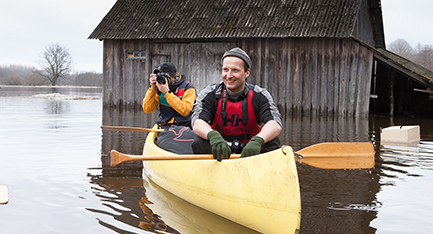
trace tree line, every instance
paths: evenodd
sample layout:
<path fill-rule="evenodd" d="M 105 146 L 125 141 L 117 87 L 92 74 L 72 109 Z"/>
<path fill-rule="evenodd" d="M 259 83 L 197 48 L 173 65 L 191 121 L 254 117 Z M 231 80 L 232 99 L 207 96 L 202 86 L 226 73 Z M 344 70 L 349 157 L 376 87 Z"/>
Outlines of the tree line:
<path fill-rule="evenodd" d="M 45 77 L 35 72 L 37 69 L 31 66 L 13 65 L 0 65 L 0 85 L 26 85 L 30 86 L 49 85 L 53 84 Z M 59 79 L 56 84 L 57 85 L 85 86 L 103 86 L 103 77 L 102 73 L 90 72 L 73 72 L 66 75 L 61 79 Z"/>
<path fill-rule="evenodd" d="M 428 45 L 418 44 L 413 48 L 406 40 L 402 39 L 398 39 L 388 45 L 387 48 L 388 50 L 397 54 L 417 64 L 422 66 L 427 69 L 433 71 L 433 45 Z"/>

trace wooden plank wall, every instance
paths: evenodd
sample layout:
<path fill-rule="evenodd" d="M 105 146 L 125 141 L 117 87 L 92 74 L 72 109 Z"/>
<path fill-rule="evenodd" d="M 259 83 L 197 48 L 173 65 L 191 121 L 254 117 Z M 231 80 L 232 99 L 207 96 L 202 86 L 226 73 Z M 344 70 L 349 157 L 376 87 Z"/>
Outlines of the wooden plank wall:
<path fill-rule="evenodd" d="M 141 102 L 149 86 L 149 76 L 157 65 L 163 62 L 171 62 L 176 65 L 178 72 L 186 75 L 187 79 L 192 82 L 198 91 L 205 87 L 209 83 L 219 82 L 221 79 L 221 57 L 225 51 L 236 46 L 236 42 L 216 42 L 208 43 L 204 42 L 196 43 L 151 43 L 146 40 L 104 40 L 104 105 L 106 108 L 115 107 L 136 108 L 141 106 Z M 125 60 L 125 51 L 148 51 L 148 59 L 144 60 Z"/>
<path fill-rule="evenodd" d="M 120 106 L 129 107 L 133 107 L 138 104 L 139 106 L 145 92 L 146 79 L 144 79 L 144 74 L 146 74 L 149 69 L 149 64 L 144 60 L 129 60 L 125 63 L 125 51 L 129 50 L 138 51 L 148 51 L 149 46 L 147 41 L 127 40 L 104 40 L 103 61 L 103 67 L 104 81 L 103 88 L 104 107 L 107 108 Z"/>
<path fill-rule="evenodd" d="M 221 57 L 225 51 L 236 46 L 236 42 L 190 43 L 184 43 L 180 42 L 176 43 L 152 43 L 147 40 L 104 40 L 104 61 L 103 65 L 104 75 L 103 97 L 104 109 L 141 110 L 142 101 L 149 86 L 149 77 L 155 67 L 162 62 L 171 62 L 175 64 L 179 73 L 185 74 L 187 78 L 196 88 L 198 92 L 210 83 L 219 82 L 221 79 Z M 125 51 L 147 51 L 148 57 L 142 60 L 127 60 L 125 56 Z M 143 126 L 152 126 L 158 118 L 158 109 L 154 112 L 147 115 L 143 121 Z"/>
<path fill-rule="evenodd" d="M 249 82 L 265 87 L 272 95 L 280 110 L 283 114 L 321 115 L 368 116 L 370 85 L 373 55 L 368 49 L 349 39 L 317 39 L 272 39 L 240 40 L 237 44 L 248 52 L 253 62 Z"/>
<path fill-rule="evenodd" d="M 185 74 L 188 80 L 194 85 L 198 92 L 204 88 L 208 84 L 221 81 L 221 58 L 224 52 L 236 46 L 236 42 L 192 42 L 190 43 L 153 43 L 152 48 L 153 54 L 171 54 L 171 58 L 164 61 L 162 60 L 155 61 L 155 56 L 153 55 L 151 59 L 152 61 L 151 67 L 155 67 L 162 62 L 168 61 L 174 63 L 179 73 Z"/>
<path fill-rule="evenodd" d="M 209 83 L 221 81 L 221 57 L 226 50 L 238 46 L 242 48 L 248 52 L 253 62 L 248 83 L 257 84 L 267 89 L 272 95 L 282 114 L 311 115 L 367 116 L 369 106 L 370 82 L 372 71 L 373 54 L 368 49 L 349 39 L 309 38 L 291 38 L 289 39 L 240 39 L 230 42 L 156 42 L 145 40 L 104 40 L 104 108 L 141 108 L 141 103 L 149 84 L 148 78 L 154 67 L 161 62 L 170 61 L 176 65 L 180 73 L 184 73 L 199 91 Z M 125 60 L 125 50 L 136 50 L 148 51 L 148 60 Z M 156 113 L 148 121 L 156 121 Z"/>

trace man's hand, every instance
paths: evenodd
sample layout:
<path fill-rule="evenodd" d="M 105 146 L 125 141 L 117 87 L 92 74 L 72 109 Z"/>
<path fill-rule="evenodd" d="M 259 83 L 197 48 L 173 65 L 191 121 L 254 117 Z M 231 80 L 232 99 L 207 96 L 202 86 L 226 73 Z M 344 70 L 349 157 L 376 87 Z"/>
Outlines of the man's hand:
<path fill-rule="evenodd" d="M 156 86 L 160 92 L 164 93 L 165 95 L 169 90 L 169 83 L 167 77 L 166 80 L 165 84 L 161 84 L 157 82 L 156 81 Z"/>
<path fill-rule="evenodd" d="M 157 75 L 155 74 L 151 74 L 150 77 L 149 82 L 150 80 L 150 85 L 158 88 L 159 91 L 165 94 L 169 91 L 169 82 L 167 78 L 165 84 L 159 84 L 157 81 Z"/>
<path fill-rule="evenodd" d="M 221 162 L 222 158 L 227 159 L 229 158 L 232 151 L 227 143 L 223 138 L 219 132 L 215 130 L 211 130 L 207 135 L 208 140 L 209 139 L 214 159 L 218 159 L 216 160 Z"/>
<path fill-rule="evenodd" d="M 264 143 L 264 139 L 258 136 L 255 136 L 251 138 L 251 139 L 243 149 L 241 153 L 241 157 L 247 157 L 259 154 L 262 146 Z"/>
<path fill-rule="evenodd" d="M 151 74 L 149 79 L 150 85 L 156 87 L 157 79 L 156 78 L 156 74 Z"/>

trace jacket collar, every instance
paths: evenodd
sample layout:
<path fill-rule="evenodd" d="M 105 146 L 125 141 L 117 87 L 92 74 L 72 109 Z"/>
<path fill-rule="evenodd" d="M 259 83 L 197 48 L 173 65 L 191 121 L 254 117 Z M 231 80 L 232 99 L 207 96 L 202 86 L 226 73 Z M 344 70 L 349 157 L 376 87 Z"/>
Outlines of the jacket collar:
<path fill-rule="evenodd" d="M 223 82 L 221 80 L 221 82 L 217 84 L 216 93 L 215 91 L 216 97 L 217 99 L 221 98 L 222 91 L 225 89 L 225 86 Z M 241 99 L 245 98 L 248 94 L 249 90 L 248 85 L 248 83 L 245 83 L 245 86 L 243 92 L 239 97 L 238 100 Z M 234 101 L 236 101 L 230 98 L 230 94 L 229 96 L 228 94 L 229 100 Z"/>

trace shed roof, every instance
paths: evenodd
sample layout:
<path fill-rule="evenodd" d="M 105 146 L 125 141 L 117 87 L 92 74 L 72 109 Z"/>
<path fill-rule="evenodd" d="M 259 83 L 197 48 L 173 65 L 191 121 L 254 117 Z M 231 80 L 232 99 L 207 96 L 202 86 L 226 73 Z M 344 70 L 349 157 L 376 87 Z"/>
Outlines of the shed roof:
<path fill-rule="evenodd" d="M 212 1 L 204 0 L 118 0 L 89 37 L 90 39 L 195 39 L 234 38 L 268 38 L 291 37 L 322 37 L 349 38 L 352 34 L 362 0 L 216 0 Z M 371 14 L 379 14 L 381 20 L 380 0 L 368 0 Z M 382 37 L 378 39 L 383 41 L 383 31 L 378 30 Z"/>
<path fill-rule="evenodd" d="M 427 87 L 433 88 L 433 72 L 428 69 L 424 68 L 424 67 L 413 62 L 392 52 L 384 49 L 380 48 L 376 49 L 377 53 L 375 53 L 375 57 L 401 72 L 409 77 L 415 79 L 418 83 L 422 84 Z"/>
<path fill-rule="evenodd" d="M 355 37 L 351 38 L 369 49 L 373 52 L 375 58 L 391 67 L 391 68 L 395 69 L 401 73 L 421 84 L 432 89 L 433 89 L 433 71 L 429 70 L 422 66 L 413 62 L 408 59 L 382 48 L 375 48 Z"/>

